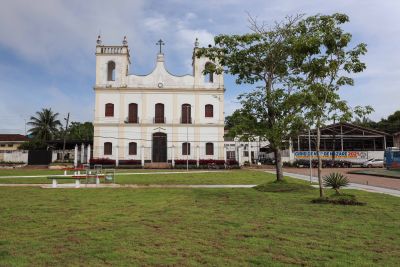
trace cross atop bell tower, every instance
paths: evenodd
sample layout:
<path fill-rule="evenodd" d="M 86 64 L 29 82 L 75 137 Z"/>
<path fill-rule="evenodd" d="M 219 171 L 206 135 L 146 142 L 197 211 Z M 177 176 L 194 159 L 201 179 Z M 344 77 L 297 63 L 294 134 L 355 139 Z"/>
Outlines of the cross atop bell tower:
<path fill-rule="evenodd" d="M 162 54 L 162 45 L 166 45 L 165 44 L 162 40 L 161 38 L 160 40 L 155 44 L 159 46 L 159 54 Z"/>

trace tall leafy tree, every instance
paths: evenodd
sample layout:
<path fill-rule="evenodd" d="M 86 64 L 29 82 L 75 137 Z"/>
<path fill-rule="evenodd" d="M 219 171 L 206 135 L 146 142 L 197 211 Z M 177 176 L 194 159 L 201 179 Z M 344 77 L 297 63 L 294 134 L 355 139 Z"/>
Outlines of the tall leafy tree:
<path fill-rule="evenodd" d="M 241 141 L 254 141 L 256 137 L 262 136 L 262 131 L 258 131 L 260 126 L 255 117 L 244 109 L 239 109 L 234 111 L 232 115 L 225 117 L 225 126 L 228 130 L 227 137 L 237 138 Z"/>
<path fill-rule="evenodd" d="M 320 140 L 321 134 L 320 129 L 325 123 L 339 117 L 339 120 L 344 121 L 351 119 L 352 112 L 346 101 L 341 99 L 339 93 L 339 89 L 345 86 L 351 86 L 355 83 L 350 74 L 355 73 L 362 72 L 366 67 L 365 63 L 361 62 L 360 57 L 367 52 L 366 44 L 361 43 L 350 49 L 351 34 L 343 31 L 342 25 L 350 21 L 348 15 L 336 13 L 332 15 L 318 15 L 309 17 L 300 22 L 300 38 L 296 48 L 299 51 L 296 65 L 299 76 L 297 83 L 302 90 L 305 96 L 305 118 L 310 125 L 316 128 L 317 135 L 316 146 L 318 161 L 318 177 L 320 188 L 320 196 L 323 196 L 322 181 L 321 175 L 322 161 L 320 155 Z"/>
<path fill-rule="evenodd" d="M 58 129 L 56 128 L 61 126 L 60 122 L 57 118 L 60 113 L 55 113 L 50 109 L 45 108 L 40 111 L 36 112 L 36 116 L 31 116 L 30 120 L 28 123 L 31 127 L 28 132 L 36 139 L 42 141 L 47 141 L 53 139 L 57 133 Z"/>
<path fill-rule="evenodd" d="M 67 132 L 67 136 L 69 140 L 88 141 L 92 141 L 94 132 L 93 125 L 91 122 L 86 122 L 82 123 L 78 122 L 71 122 L 71 124 L 68 128 Z"/>
<path fill-rule="evenodd" d="M 215 47 L 198 49 L 197 56 L 206 56 L 216 63 L 210 68 L 205 70 L 206 73 L 214 72 L 219 73 L 225 72 L 236 76 L 236 84 L 255 84 L 255 89 L 251 92 L 243 94 L 239 97 L 242 106 L 242 114 L 253 117 L 255 121 L 251 122 L 257 127 L 249 127 L 248 120 L 239 121 L 236 127 L 249 134 L 257 135 L 268 140 L 275 156 L 277 181 L 283 180 L 282 163 L 282 149 L 299 119 L 302 101 L 301 96 L 297 91 L 291 78 L 293 74 L 291 66 L 293 59 L 294 48 L 297 42 L 298 26 L 301 16 L 286 17 L 285 20 L 270 27 L 251 18 L 250 19 L 250 28 L 252 32 L 244 35 L 219 35 L 215 37 Z"/>

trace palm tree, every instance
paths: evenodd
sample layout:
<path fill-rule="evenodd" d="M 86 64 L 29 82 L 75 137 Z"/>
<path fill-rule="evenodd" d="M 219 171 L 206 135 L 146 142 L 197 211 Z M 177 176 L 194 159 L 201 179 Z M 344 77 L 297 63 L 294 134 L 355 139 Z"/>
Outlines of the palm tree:
<path fill-rule="evenodd" d="M 43 108 L 42 111 L 36 112 L 37 117 L 31 116 L 30 121 L 27 123 L 33 127 L 29 131 L 36 139 L 44 141 L 51 140 L 58 131 L 57 127 L 61 126 L 61 124 L 57 117 L 60 113 L 55 113 L 50 109 Z"/>

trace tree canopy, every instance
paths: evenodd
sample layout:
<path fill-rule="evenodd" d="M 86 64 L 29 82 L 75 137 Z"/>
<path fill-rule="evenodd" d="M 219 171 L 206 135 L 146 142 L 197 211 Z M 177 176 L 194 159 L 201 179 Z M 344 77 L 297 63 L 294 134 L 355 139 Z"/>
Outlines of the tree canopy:
<path fill-rule="evenodd" d="M 44 108 L 40 111 L 36 112 L 36 116 L 30 116 L 30 120 L 27 124 L 33 127 L 29 128 L 29 132 L 34 138 L 43 142 L 50 140 L 54 138 L 58 131 L 58 127 L 61 127 L 61 122 L 57 118 L 60 113 L 55 113 L 49 108 Z"/>

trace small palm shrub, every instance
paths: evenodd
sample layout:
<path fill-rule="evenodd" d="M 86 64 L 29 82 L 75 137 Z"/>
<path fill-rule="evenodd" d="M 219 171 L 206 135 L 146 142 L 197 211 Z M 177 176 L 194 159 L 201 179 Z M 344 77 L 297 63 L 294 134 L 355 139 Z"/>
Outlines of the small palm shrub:
<path fill-rule="evenodd" d="M 336 172 L 337 173 L 331 173 L 323 177 L 324 185 L 326 187 L 330 187 L 335 190 L 337 195 L 340 195 L 339 189 L 348 185 L 349 183 L 348 177 L 344 175 Z"/>

